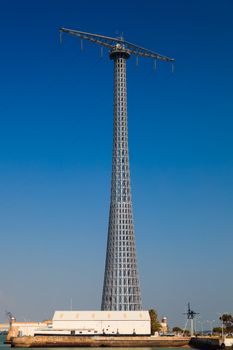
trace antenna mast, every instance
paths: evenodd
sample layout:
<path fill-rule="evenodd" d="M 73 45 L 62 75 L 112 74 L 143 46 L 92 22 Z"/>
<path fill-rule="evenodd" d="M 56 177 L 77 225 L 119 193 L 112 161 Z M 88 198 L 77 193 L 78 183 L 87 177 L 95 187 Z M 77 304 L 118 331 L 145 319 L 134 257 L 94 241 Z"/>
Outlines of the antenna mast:
<path fill-rule="evenodd" d="M 197 317 L 195 316 L 200 314 L 198 313 L 197 313 L 192 310 L 191 311 L 190 305 L 190 301 L 188 304 L 188 311 L 183 315 L 187 315 L 187 319 L 185 327 L 185 331 L 186 330 L 187 324 L 190 319 L 190 329 L 191 337 L 195 336 L 194 335 L 194 318 Z"/>

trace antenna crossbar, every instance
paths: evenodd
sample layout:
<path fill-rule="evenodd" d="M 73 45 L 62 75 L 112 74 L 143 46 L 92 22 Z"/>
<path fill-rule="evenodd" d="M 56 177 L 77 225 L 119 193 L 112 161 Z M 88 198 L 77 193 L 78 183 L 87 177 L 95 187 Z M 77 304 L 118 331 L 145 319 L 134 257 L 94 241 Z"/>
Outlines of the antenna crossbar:
<path fill-rule="evenodd" d="M 63 32 L 95 43 L 105 47 L 111 50 L 119 49 L 121 50 L 125 50 L 128 54 L 133 55 L 151 58 L 167 62 L 174 62 L 175 60 L 174 59 L 157 53 L 149 50 L 137 45 L 131 43 L 125 40 L 121 37 L 122 38 L 116 38 L 85 32 L 70 29 L 64 28 L 60 28 L 60 32 L 63 33 Z"/>

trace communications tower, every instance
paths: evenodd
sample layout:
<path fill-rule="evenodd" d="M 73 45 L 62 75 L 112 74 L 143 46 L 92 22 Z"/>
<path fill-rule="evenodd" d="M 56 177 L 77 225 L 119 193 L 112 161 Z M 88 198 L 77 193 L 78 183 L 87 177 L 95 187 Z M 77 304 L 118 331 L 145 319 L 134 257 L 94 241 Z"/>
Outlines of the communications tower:
<path fill-rule="evenodd" d="M 142 310 L 142 305 L 141 296 L 137 266 L 136 251 L 134 229 L 132 207 L 128 143 L 127 101 L 126 76 L 126 61 L 132 55 L 147 57 L 157 60 L 168 62 L 174 62 L 174 59 L 161 55 L 125 41 L 122 37 L 118 38 L 113 38 L 64 28 L 60 28 L 60 33 L 64 32 L 81 38 L 81 46 L 83 39 L 88 40 L 101 46 L 109 49 L 109 57 L 114 63 L 114 130 L 113 143 L 112 166 L 111 197 L 109 218 L 107 248 L 106 256 L 104 280 L 101 310 Z"/>

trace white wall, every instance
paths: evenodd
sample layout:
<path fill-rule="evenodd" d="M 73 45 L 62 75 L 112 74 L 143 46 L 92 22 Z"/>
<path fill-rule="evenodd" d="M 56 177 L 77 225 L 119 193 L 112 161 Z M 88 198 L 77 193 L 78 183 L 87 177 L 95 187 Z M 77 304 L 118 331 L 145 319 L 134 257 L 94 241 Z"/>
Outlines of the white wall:
<path fill-rule="evenodd" d="M 55 333 L 55 330 L 75 330 L 75 334 L 146 334 L 150 334 L 150 317 L 148 311 L 56 311 L 53 318 L 53 325 L 52 329 Z"/>
<path fill-rule="evenodd" d="M 41 328 L 47 328 L 47 324 L 42 322 L 35 323 L 33 322 L 28 323 L 26 322 L 14 322 L 11 327 L 10 331 L 12 334 L 12 336 L 33 336 L 36 331 Z"/>

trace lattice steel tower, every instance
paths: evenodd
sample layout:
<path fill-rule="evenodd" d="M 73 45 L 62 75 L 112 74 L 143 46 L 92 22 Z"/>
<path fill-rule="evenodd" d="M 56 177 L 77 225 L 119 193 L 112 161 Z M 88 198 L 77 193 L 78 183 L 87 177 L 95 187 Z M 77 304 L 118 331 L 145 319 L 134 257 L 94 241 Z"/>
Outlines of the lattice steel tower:
<path fill-rule="evenodd" d="M 114 132 L 113 145 L 112 168 L 111 198 L 109 218 L 107 249 L 106 257 L 104 283 L 103 289 L 101 310 L 142 310 L 142 305 L 137 266 L 135 240 L 132 210 L 128 142 L 127 107 L 126 76 L 126 60 L 132 55 L 148 57 L 158 60 L 173 62 L 174 59 L 160 55 L 128 42 L 121 38 L 114 38 L 67 29 L 61 27 L 60 32 L 65 32 L 96 43 L 110 49 L 110 57 L 114 62 Z"/>

